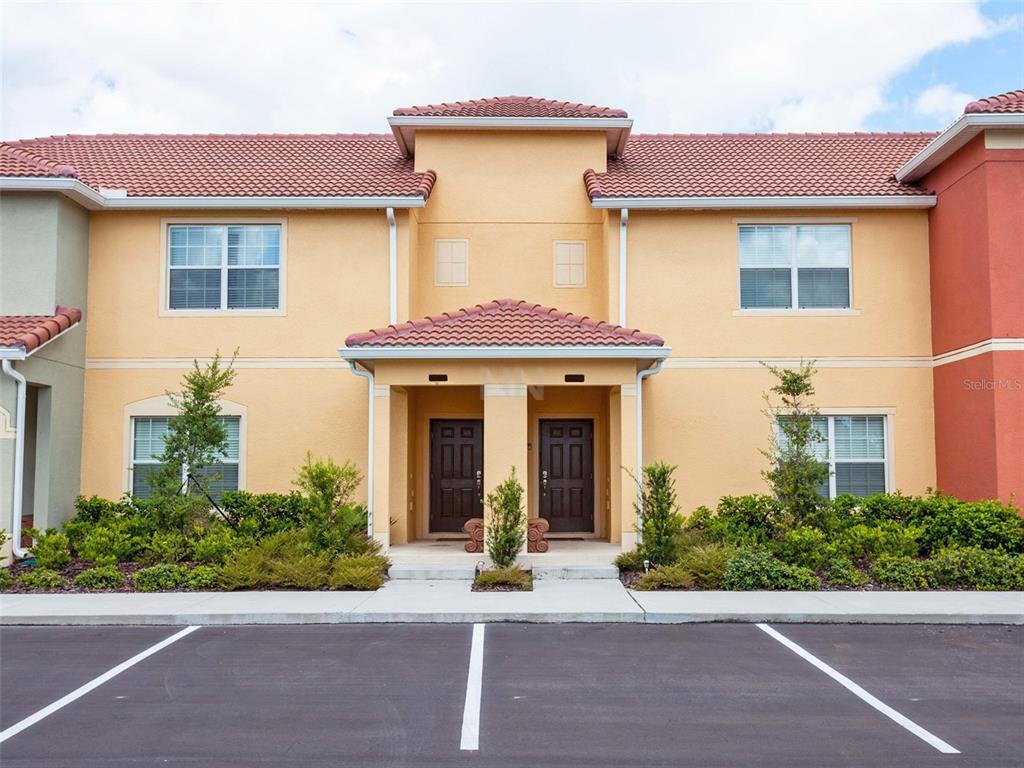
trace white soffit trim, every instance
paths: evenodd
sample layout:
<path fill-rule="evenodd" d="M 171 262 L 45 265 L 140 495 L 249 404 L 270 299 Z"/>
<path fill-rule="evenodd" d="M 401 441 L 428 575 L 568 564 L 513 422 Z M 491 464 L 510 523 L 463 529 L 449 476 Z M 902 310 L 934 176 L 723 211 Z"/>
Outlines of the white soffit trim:
<path fill-rule="evenodd" d="M 667 359 L 672 350 L 667 347 L 632 345 L 607 345 L 601 346 L 567 345 L 563 346 L 457 346 L 351 347 L 341 347 L 338 351 L 343 360 L 399 359 L 458 359 L 505 358 L 528 359 L 563 358 Z"/>
<path fill-rule="evenodd" d="M 599 209 L 635 208 L 641 209 L 780 209 L 823 208 L 931 208 L 936 204 L 936 197 L 931 195 L 874 195 L 870 196 L 795 196 L 705 197 L 596 197 L 591 202 L 592 207 Z"/>
<path fill-rule="evenodd" d="M 410 157 L 415 152 L 415 133 L 417 128 L 457 130 L 549 130 L 574 131 L 604 131 L 608 133 L 608 148 L 610 154 L 621 155 L 633 124 L 631 118 L 555 118 L 533 117 L 460 117 L 403 115 L 389 117 L 388 122 L 401 150 Z"/>
<path fill-rule="evenodd" d="M 964 114 L 893 174 L 898 181 L 916 181 L 931 171 L 986 128 L 1024 128 L 1024 114 L 1012 113 L 984 113 L 980 114 Z"/>
<path fill-rule="evenodd" d="M 426 201 L 420 196 L 165 196 L 148 196 L 130 197 L 118 195 L 103 195 L 76 179 L 47 177 L 0 177 L 0 191 L 46 191 L 62 193 L 90 210 L 108 209 L 127 210 L 152 209 L 301 209 L 420 208 L 425 207 Z"/>

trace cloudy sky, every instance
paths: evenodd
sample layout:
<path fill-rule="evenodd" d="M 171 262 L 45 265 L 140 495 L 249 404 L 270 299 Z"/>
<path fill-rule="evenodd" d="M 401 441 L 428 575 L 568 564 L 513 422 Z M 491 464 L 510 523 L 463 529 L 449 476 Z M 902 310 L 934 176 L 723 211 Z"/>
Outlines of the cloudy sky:
<path fill-rule="evenodd" d="M 391 3 L 2 3 L 0 135 L 9 139 L 61 133 L 128 132 L 380 132 L 388 129 L 383 119 L 397 106 L 498 95 L 525 94 L 626 108 L 639 132 L 871 130 L 937 129 L 949 124 L 969 99 L 1024 87 L 1024 0 L 1000 2 L 772 3 L 395 4 Z"/>

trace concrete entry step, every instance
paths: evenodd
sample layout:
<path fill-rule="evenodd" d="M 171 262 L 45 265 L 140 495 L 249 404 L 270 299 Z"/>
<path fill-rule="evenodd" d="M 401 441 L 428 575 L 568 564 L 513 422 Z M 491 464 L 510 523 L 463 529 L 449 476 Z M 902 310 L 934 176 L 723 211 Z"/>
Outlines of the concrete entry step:
<path fill-rule="evenodd" d="M 396 580 L 462 580 L 471 581 L 475 575 L 475 564 L 463 564 L 441 563 L 434 564 L 424 563 L 395 563 L 389 569 L 388 574 L 391 579 Z"/>
<path fill-rule="evenodd" d="M 558 579 L 581 580 L 606 579 L 619 579 L 619 570 L 613 565 L 591 565 L 587 564 L 567 565 L 549 565 L 534 563 L 532 567 L 534 578 L 548 580 Z"/>

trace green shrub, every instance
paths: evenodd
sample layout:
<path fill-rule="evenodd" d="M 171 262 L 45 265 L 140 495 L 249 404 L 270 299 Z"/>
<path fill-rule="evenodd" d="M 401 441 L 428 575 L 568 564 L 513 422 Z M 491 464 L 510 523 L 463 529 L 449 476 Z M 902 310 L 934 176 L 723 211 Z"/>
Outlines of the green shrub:
<path fill-rule="evenodd" d="M 101 590 L 110 590 L 120 588 L 124 583 L 124 575 L 114 566 L 103 566 L 93 568 L 80 572 L 74 579 L 75 584 L 86 589 Z"/>
<path fill-rule="evenodd" d="M 1015 507 L 995 501 L 963 502 L 946 495 L 933 495 L 920 501 L 914 512 L 912 522 L 922 527 L 921 545 L 924 553 L 930 554 L 947 547 L 979 547 L 985 549 L 998 549 L 1013 553 L 1024 552 L 1024 519 Z"/>
<path fill-rule="evenodd" d="M 209 565 L 221 565 L 237 550 L 243 546 L 243 539 L 232 529 L 228 525 L 215 523 L 211 525 L 193 545 L 193 556 L 196 562 Z"/>
<path fill-rule="evenodd" d="M 929 584 L 934 588 L 969 588 L 987 590 L 1011 590 L 1024 588 L 1022 581 L 1024 570 L 1021 566 L 1022 557 L 994 550 L 986 550 L 975 548 L 950 548 L 942 550 L 927 562 Z"/>
<path fill-rule="evenodd" d="M 86 534 L 78 547 L 78 552 L 80 556 L 99 566 L 115 564 L 130 561 L 141 548 L 141 539 L 131 535 L 124 520 L 109 520 L 97 524 Z"/>
<path fill-rule="evenodd" d="M 829 547 L 831 554 L 857 560 L 865 558 L 872 560 L 884 556 L 900 557 L 905 556 L 911 557 L 917 555 L 920 548 L 919 541 L 922 534 L 922 528 L 906 525 L 892 520 L 883 520 L 874 525 L 859 523 L 842 531 Z"/>
<path fill-rule="evenodd" d="M 6 589 L 10 587 L 14 581 L 7 567 L 0 566 L 0 590 Z"/>
<path fill-rule="evenodd" d="M 648 591 L 663 589 L 689 589 L 695 585 L 695 577 L 690 571 L 679 565 L 667 565 L 654 568 L 645 574 L 633 584 L 632 588 L 637 590 Z"/>
<path fill-rule="evenodd" d="M 918 508 L 921 502 L 919 498 L 905 496 L 898 492 L 889 494 L 885 493 L 880 493 L 860 498 L 851 496 L 841 497 L 852 501 L 856 507 L 855 514 L 858 522 L 877 523 L 884 521 L 902 522 L 906 523 L 914 519 Z"/>
<path fill-rule="evenodd" d="M 259 538 L 286 530 L 298 528 L 307 509 L 308 501 L 299 493 L 280 494 L 274 493 L 255 494 L 244 491 L 231 491 L 223 494 L 220 505 L 225 514 L 238 529 L 241 534 Z"/>
<path fill-rule="evenodd" d="M 18 579 L 19 583 L 29 589 L 54 589 L 63 585 L 63 577 L 57 572 L 48 568 L 38 567 L 22 573 Z"/>
<path fill-rule="evenodd" d="M 290 587 L 309 588 L 322 588 L 326 582 L 330 561 L 330 553 L 317 552 L 313 547 L 308 533 L 302 530 L 290 530 L 277 533 L 258 541 L 250 548 L 237 551 L 228 559 L 220 570 L 220 584 L 228 590 Z"/>
<path fill-rule="evenodd" d="M 881 585 L 902 590 L 913 591 L 927 589 L 929 585 L 929 569 L 925 562 L 906 556 L 890 556 L 886 555 L 879 558 L 872 563 L 871 572 L 876 581 Z"/>
<path fill-rule="evenodd" d="M 315 549 L 343 554 L 364 553 L 370 544 L 366 533 L 367 515 L 365 507 L 354 503 L 352 497 L 362 478 L 356 467 L 349 460 L 340 466 L 330 458 L 315 458 L 307 452 L 306 463 L 298 469 L 298 475 L 295 483 L 304 494 L 306 502 L 301 520 Z"/>
<path fill-rule="evenodd" d="M 706 507 L 697 508 L 687 521 L 686 529 L 699 531 L 705 540 L 736 546 L 758 546 L 765 545 L 777 537 L 777 533 L 785 529 L 785 511 L 777 500 L 769 496 L 757 494 L 737 497 L 727 496 L 720 500 L 714 512 Z"/>
<path fill-rule="evenodd" d="M 614 560 L 615 566 L 622 572 L 627 572 L 642 571 L 644 564 L 644 557 L 643 553 L 636 549 L 620 553 Z"/>
<path fill-rule="evenodd" d="M 44 533 L 30 527 L 25 532 L 35 540 L 30 552 L 35 558 L 39 567 L 54 570 L 61 570 L 71 563 L 71 558 L 69 547 L 69 540 L 66 534 L 57 532 L 55 528 L 47 528 Z"/>
<path fill-rule="evenodd" d="M 642 541 L 638 548 L 653 566 L 674 564 L 678 553 L 678 535 L 683 529 L 683 519 L 680 513 L 675 490 L 673 475 L 676 467 L 661 462 L 643 466 L 643 481 L 636 509 L 640 521 L 637 530 L 638 536 Z"/>
<path fill-rule="evenodd" d="M 508 568 L 514 564 L 526 541 L 524 526 L 524 515 L 522 498 L 524 490 L 516 477 L 515 468 L 512 468 L 510 476 L 487 495 L 487 504 L 491 511 L 486 532 L 486 544 L 488 553 L 495 566 L 499 568 Z"/>
<path fill-rule="evenodd" d="M 379 555 L 354 555 L 337 557 L 328 576 L 328 585 L 334 589 L 351 590 L 374 590 L 383 585 L 383 575 L 389 567 L 389 562 L 386 557 Z"/>
<path fill-rule="evenodd" d="M 532 591 L 532 574 L 516 566 L 510 566 L 485 570 L 476 576 L 473 583 L 474 588 L 510 587 L 522 591 Z"/>
<path fill-rule="evenodd" d="M 766 551 L 741 548 L 729 561 L 723 574 L 722 585 L 727 590 L 806 590 L 819 588 L 820 584 L 813 572 L 806 568 L 787 565 Z"/>
<path fill-rule="evenodd" d="M 858 587 L 866 585 L 870 580 L 866 574 L 856 567 L 850 559 L 845 557 L 835 557 L 826 564 L 823 570 L 823 576 L 830 585 L 844 587 Z"/>
<path fill-rule="evenodd" d="M 141 569 L 134 573 L 133 578 L 135 584 L 139 591 L 145 592 L 166 591 L 181 589 L 187 583 L 187 570 L 183 566 L 171 564 L 160 564 Z"/>
<path fill-rule="evenodd" d="M 193 553 L 193 541 L 183 534 L 176 531 L 158 531 L 152 535 L 146 549 L 147 561 L 158 563 L 176 563 L 191 560 Z"/>
<path fill-rule="evenodd" d="M 217 569 L 213 567 L 205 565 L 199 565 L 188 571 L 185 582 L 188 589 L 194 591 L 216 589 L 219 585 L 219 573 Z"/>
<path fill-rule="evenodd" d="M 774 548 L 775 555 L 787 563 L 815 569 L 821 566 L 827 556 L 826 547 L 827 539 L 825 533 L 816 528 L 808 526 L 800 526 L 785 532 Z"/>
<path fill-rule="evenodd" d="M 690 573 L 696 586 L 702 589 L 721 589 L 726 567 L 728 563 L 736 553 L 735 547 L 711 543 L 693 546 L 681 552 L 678 564 L 680 568 Z"/>

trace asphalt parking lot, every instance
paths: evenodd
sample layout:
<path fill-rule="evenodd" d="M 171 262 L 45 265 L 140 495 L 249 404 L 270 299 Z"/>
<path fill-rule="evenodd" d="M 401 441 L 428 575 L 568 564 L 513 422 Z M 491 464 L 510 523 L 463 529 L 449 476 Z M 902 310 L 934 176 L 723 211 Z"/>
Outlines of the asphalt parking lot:
<path fill-rule="evenodd" d="M 1024 627 L 704 624 L 684 625 L 342 625 L 198 627 L 0 627 L 0 758 L 4 766 L 325 766 L 991 766 L 1024 766 Z"/>

